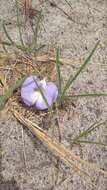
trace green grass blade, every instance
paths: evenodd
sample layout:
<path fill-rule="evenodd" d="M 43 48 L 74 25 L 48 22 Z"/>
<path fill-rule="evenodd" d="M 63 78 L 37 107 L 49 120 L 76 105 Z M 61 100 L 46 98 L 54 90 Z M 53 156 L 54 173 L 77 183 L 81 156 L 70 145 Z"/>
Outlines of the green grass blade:
<path fill-rule="evenodd" d="M 32 51 L 32 49 L 27 47 L 26 47 L 16 44 L 16 42 L 12 40 L 12 39 L 7 31 L 4 21 L 3 24 L 3 29 L 5 34 L 7 38 L 10 42 L 10 43 L 5 41 L 1 43 L 6 45 L 9 46 L 13 46 L 19 49 L 24 52 L 28 52 L 31 53 Z"/>
<path fill-rule="evenodd" d="M 34 42 L 35 40 L 34 47 L 35 52 L 36 54 L 37 45 L 38 41 L 37 43 L 38 35 L 38 33 L 41 19 L 41 13 L 40 11 L 38 18 L 36 28 L 34 34 Z"/>
<path fill-rule="evenodd" d="M 101 96 L 106 97 L 107 97 L 107 93 L 92 93 L 88 94 L 89 93 L 85 94 L 81 94 L 73 95 L 64 96 L 65 101 L 66 100 L 70 100 L 71 98 L 71 100 L 75 98 L 77 99 L 78 98 L 89 97 L 93 98 L 98 97 L 103 97 Z"/>
<path fill-rule="evenodd" d="M 16 0 L 16 5 L 17 19 L 17 23 L 19 31 L 20 39 L 21 44 L 24 48 L 24 44 L 22 36 L 21 27 L 19 17 L 19 8 L 18 1 Z"/>
<path fill-rule="evenodd" d="M 87 129 L 82 132 L 80 132 L 80 134 L 71 141 L 76 142 L 81 138 L 84 137 L 87 137 L 91 132 L 96 131 L 94 130 L 100 127 L 100 126 L 105 124 L 105 122 L 102 122 L 98 124 L 96 121 L 95 123 L 94 123 Z"/>
<path fill-rule="evenodd" d="M 0 95 L 0 109 L 1 111 L 10 97 L 11 97 L 15 90 L 17 90 L 21 85 L 25 78 L 24 76 L 23 78 L 19 79 L 12 83 L 8 90 L 5 90 L 4 94 L 2 95 Z"/>
<path fill-rule="evenodd" d="M 103 146 L 107 146 L 107 144 L 100 142 L 93 141 L 83 140 L 78 140 L 77 139 L 76 144 L 91 144 L 95 145 L 93 144 Z"/>
<path fill-rule="evenodd" d="M 21 50 L 21 51 L 29 53 L 33 53 L 33 49 L 26 47 L 22 47 L 22 46 L 17 44 L 13 44 L 9 42 L 5 41 L 1 42 L 0 44 L 8 46 L 12 46 L 16 47 L 16 48 Z M 44 47 L 46 46 L 44 45 L 40 45 L 42 46 L 38 47 L 39 48 L 35 50 L 38 52 L 39 51 Z"/>
<path fill-rule="evenodd" d="M 19 18 L 19 11 L 18 4 L 17 0 L 16 0 L 17 14 L 17 24 L 19 29 L 19 33 L 20 37 L 21 45 L 19 45 L 13 40 L 9 34 L 5 25 L 5 23 L 3 20 L 3 29 L 6 36 L 9 41 L 10 42 L 5 41 L 1 42 L 2 45 L 13 46 L 22 51 L 26 53 L 34 53 L 36 56 L 36 52 L 38 52 L 42 47 L 43 49 L 44 45 L 41 46 L 37 48 L 36 49 L 37 45 L 37 37 L 39 25 L 41 17 L 41 11 L 40 13 L 37 21 L 37 25 L 35 30 L 33 30 L 34 34 L 34 38 L 33 45 L 35 47 L 29 47 L 25 46 L 23 41 L 21 29 Z"/>
<path fill-rule="evenodd" d="M 79 75 L 81 72 L 89 62 L 91 58 L 99 44 L 100 41 L 98 41 L 93 49 L 90 54 L 84 62 L 83 64 L 79 69 L 74 76 L 75 77 L 70 76 L 66 83 L 64 88 L 63 89 L 61 97 L 63 99 L 64 96 L 66 91 L 70 86 L 76 79 Z"/>
<path fill-rule="evenodd" d="M 11 43 L 4 41 L 5 42 L 1 42 L 6 45 L 8 45 L 11 46 L 9 45 L 17 47 L 19 49 L 23 50 L 22 46 L 16 44 L 12 39 L 7 31 L 4 21 L 3 22 L 3 29 L 5 34 L 7 38 L 10 42 Z"/>
<path fill-rule="evenodd" d="M 67 0 L 65 0 L 65 1 L 72 10 L 72 8 L 71 3 Z"/>
<path fill-rule="evenodd" d="M 59 95 L 61 95 L 61 77 L 60 64 L 59 56 L 60 52 L 58 47 L 56 50 L 56 67 L 57 79 L 59 92 Z"/>
<path fill-rule="evenodd" d="M 40 10 L 38 17 L 36 17 L 37 21 L 36 23 L 35 21 L 36 25 L 35 23 L 36 27 L 34 28 L 30 19 L 30 24 L 33 34 L 33 43 L 31 44 L 32 46 L 33 51 L 36 58 L 37 43 L 38 35 L 39 28 L 40 26 L 41 16 L 42 18 L 41 12 Z"/>
<path fill-rule="evenodd" d="M 12 43 L 4 41 L 2 42 L 0 42 L 0 44 L 2 44 L 8 46 L 12 46 Z"/>
<path fill-rule="evenodd" d="M 3 20 L 3 24 L 1 25 L 3 25 L 3 29 L 5 34 L 7 38 L 11 43 L 11 44 L 15 44 L 15 43 L 10 36 L 7 31 L 4 21 Z"/>

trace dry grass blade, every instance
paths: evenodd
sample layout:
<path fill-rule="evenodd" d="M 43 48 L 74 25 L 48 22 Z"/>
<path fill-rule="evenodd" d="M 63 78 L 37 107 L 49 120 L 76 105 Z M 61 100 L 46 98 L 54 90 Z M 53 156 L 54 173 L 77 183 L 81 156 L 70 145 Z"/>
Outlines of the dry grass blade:
<path fill-rule="evenodd" d="M 48 147 L 52 152 L 56 152 L 59 156 L 64 162 L 65 164 L 66 162 L 66 165 L 75 169 L 77 171 L 82 173 L 80 174 L 88 175 L 86 176 L 90 177 L 85 171 L 81 169 L 78 165 L 74 164 L 72 160 L 67 159 L 67 155 L 65 153 L 63 149 L 60 149 L 62 148 L 58 146 L 61 144 L 53 140 L 53 138 L 52 138 L 48 135 L 37 125 L 33 123 L 29 120 L 27 119 L 23 119 L 25 118 L 20 115 L 22 114 L 20 114 L 16 111 L 12 111 L 14 112 L 14 116 L 23 124 L 29 129 L 30 129 L 31 132 Z"/>
<path fill-rule="evenodd" d="M 1 84 L 4 88 L 5 90 L 7 88 L 6 77 L 4 74 L 0 74 L 0 82 Z"/>
<path fill-rule="evenodd" d="M 56 61 L 55 57 L 50 56 L 46 55 L 40 55 L 42 56 L 37 56 L 37 61 L 40 62 L 44 62 L 51 61 L 55 62 Z M 77 63 L 81 61 L 77 61 L 69 59 L 64 58 L 60 58 L 60 63 L 62 64 L 66 64 L 64 65 L 68 64 L 69 65 L 74 64 L 75 61 Z M 82 63 L 81 62 L 81 64 L 82 64 Z"/>
<path fill-rule="evenodd" d="M 22 116 L 17 111 L 13 110 L 14 116 L 24 125 L 40 140 L 53 152 L 57 154 L 68 166 L 73 167 L 74 167 L 79 171 L 87 175 L 89 175 L 86 172 L 86 166 L 88 170 L 89 169 L 90 169 L 103 174 L 106 176 L 107 176 L 107 171 L 106 171 L 102 169 L 98 166 L 96 164 L 90 163 L 87 161 L 83 160 L 78 156 L 77 156 L 68 149 L 64 147 L 64 145 L 60 143 L 55 140 L 51 139 L 51 137 L 42 130 L 39 126 L 27 119 L 26 119 Z M 85 165 L 85 169 L 81 169 L 82 165 L 84 167 Z M 81 164 L 81 168 L 80 166 Z"/>
<path fill-rule="evenodd" d="M 21 3 L 23 7 L 23 11 L 25 15 L 29 15 L 29 9 L 33 8 L 32 7 L 32 0 L 21 0 Z"/>
<path fill-rule="evenodd" d="M 40 62 L 48 62 L 49 61 L 56 62 L 56 58 L 53 56 L 49 56 L 46 54 L 42 55 L 38 55 L 36 58 L 37 61 Z M 79 64 L 77 63 L 82 64 L 83 64 L 83 61 L 81 57 L 81 60 L 73 60 L 64 58 L 60 58 L 60 63 L 63 65 L 68 65 Z M 1 54 L 0 55 L 0 59 L 4 58 L 2 59 L 11 58 L 9 59 L 14 58 L 15 58 L 15 55 L 13 54 L 8 53 L 8 54 L 3 53 Z M 11 43 L 9 43 L 7 44 L 9 45 L 11 45 Z M 6 45 L 7 43 L 7 41 L 6 43 L 5 41 Z M 32 59 L 34 59 L 33 56 Z"/>

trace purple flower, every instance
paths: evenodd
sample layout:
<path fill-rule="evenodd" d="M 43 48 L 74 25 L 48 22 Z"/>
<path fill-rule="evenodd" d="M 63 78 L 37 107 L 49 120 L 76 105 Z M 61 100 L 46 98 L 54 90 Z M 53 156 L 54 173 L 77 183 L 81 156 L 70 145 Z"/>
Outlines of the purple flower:
<path fill-rule="evenodd" d="M 50 107 L 56 100 L 58 96 L 58 89 L 56 85 L 52 82 L 46 82 L 46 80 L 45 79 L 41 80 L 38 77 L 34 76 L 30 76 L 26 78 L 22 85 L 21 90 L 21 96 L 23 101 L 26 105 L 30 107 L 31 106 L 33 106 L 39 110 L 43 110 L 48 109 L 48 106 Z M 48 105 L 46 103 L 46 102 L 43 97 L 40 91 L 40 88 L 44 96 L 47 101 Z"/>

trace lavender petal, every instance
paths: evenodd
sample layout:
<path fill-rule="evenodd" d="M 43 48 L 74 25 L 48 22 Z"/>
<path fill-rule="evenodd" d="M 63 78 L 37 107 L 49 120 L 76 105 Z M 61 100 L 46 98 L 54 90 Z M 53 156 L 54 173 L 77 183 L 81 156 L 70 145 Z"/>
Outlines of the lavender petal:
<path fill-rule="evenodd" d="M 21 92 L 21 96 L 23 101 L 26 105 L 31 106 L 34 104 L 34 101 L 32 97 L 36 89 L 37 91 L 38 88 L 34 80 L 35 79 L 39 84 L 40 80 L 35 76 L 31 76 L 27 78 L 26 78 L 23 84 L 22 83 Z"/>
<path fill-rule="evenodd" d="M 58 96 L 58 89 L 56 85 L 52 82 L 47 82 L 46 88 L 46 92 L 52 97 L 52 101 L 55 102 Z"/>
<path fill-rule="evenodd" d="M 48 106 L 50 107 L 53 103 L 52 98 L 47 92 L 43 92 L 48 104 L 48 105 L 46 103 L 44 99 L 42 97 L 42 101 L 39 101 L 39 100 L 35 103 L 35 107 L 39 110 L 43 110 L 48 109 Z"/>

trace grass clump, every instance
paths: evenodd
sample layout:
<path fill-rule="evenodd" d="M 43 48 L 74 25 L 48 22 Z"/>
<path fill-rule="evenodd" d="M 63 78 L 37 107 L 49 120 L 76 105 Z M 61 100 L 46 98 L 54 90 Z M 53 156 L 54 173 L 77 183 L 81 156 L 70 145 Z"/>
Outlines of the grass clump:
<path fill-rule="evenodd" d="M 63 103 L 63 101 L 66 100 L 73 100 L 74 98 L 78 99 L 76 98 L 89 97 L 94 97 L 107 96 L 107 93 L 102 93 L 104 92 L 99 93 L 95 92 L 97 93 L 86 93 L 85 95 L 85 93 L 73 95 L 67 95 L 67 91 L 69 88 L 81 73 L 88 64 L 89 64 L 92 57 L 98 46 L 100 42 L 101 41 L 97 41 L 97 42 L 89 55 L 85 60 L 84 62 L 78 70 L 74 75 L 72 78 L 72 75 L 70 75 L 65 85 L 63 87 L 62 83 L 62 79 L 60 65 L 61 65 L 60 62 L 59 53 L 59 49 L 56 50 L 56 70 L 58 82 L 59 94 L 59 100 L 62 105 Z"/>
<path fill-rule="evenodd" d="M 19 34 L 20 42 L 19 44 L 12 39 L 7 29 L 5 21 L 3 21 L 2 27 L 3 25 L 3 30 L 8 41 L 1 41 L 1 43 L 3 46 L 3 47 L 6 51 L 6 47 L 5 49 L 4 47 L 8 46 L 9 48 L 9 46 L 13 48 L 14 47 L 19 50 L 23 52 L 24 54 L 28 54 L 29 56 L 29 54 L 36 55 L 36 51 L 37 52 L 43 47 L 45 46 L 43 45 L 42 45 L 38 47 L 37 41 L 38 33 L 40 27 L 42 16 L 42 15 L 41 11 L 38 11 L 37 16 L 36 14 L 34 18 L 29 17 L 31 16 L 29 15 L 28 19 L 33 36 L 32 38 L 32 42 L 29 43 L 31 44 L 26 44 L 26 42 L 24 42 L 22 29 L 22 25 L 21 21 L 20 16 L 24 16 L 22 15 L 20 15 L 21 11 L 20 12 L 19 4 L 18 0 L 14 1 L 16 2 L 16 9 L 17 21 L 17 25 Z M 35 27 L 34 29 L 33 22 L 35 22 Z M 23 24 L 26 25 L 26 23 Z M 26 19 L 25 17 L 25 21 Z M 25 16 L 26 17 L 26 15 Z"/>

